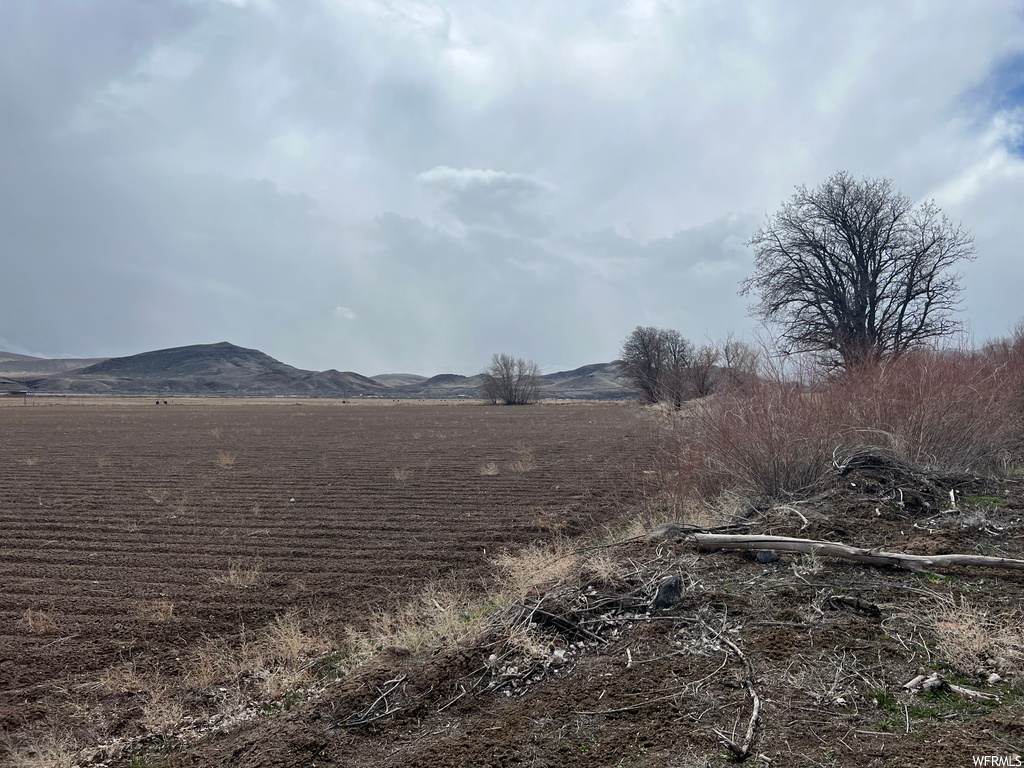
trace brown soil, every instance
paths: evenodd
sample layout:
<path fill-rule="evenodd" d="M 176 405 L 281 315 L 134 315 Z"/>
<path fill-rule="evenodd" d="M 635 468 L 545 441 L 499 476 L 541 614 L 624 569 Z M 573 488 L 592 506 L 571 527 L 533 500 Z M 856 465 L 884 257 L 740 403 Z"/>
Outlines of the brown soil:
<path fill-rule="evenodd" d="M 11 405 L 0 408 L 0 532 L 0 726 L 18 727 L 44 716 L 54 685 L 91 679 L 125 659 L 172 669 L 182 649 L 204 636 L 237 634 L 241 627 L 259 627 L 284 610 L 311 606 L 344 622 L 356 622 L 374 608 L 415 592 L 428 580 L 453 572 L 471 581 L 485 578 L 498 551 L 544 536 L 590 528 L 612 518 L 632 491 L 627 479 L 642 436 L 634 414 L 626 406 L 455 407 L 412 405 L 378 408 L 325 404 L 219 405 L 197 401 L 164 406 L 147 402 L 115 405 Z M 241 587 L 225 582 L 232 564 L 259 571 L 254 585 Z M 30 627 L 26 611 L 41 612 L 45 626 Z M 173 615 L 161 621 L 160 606 L 173 604 Z"/>

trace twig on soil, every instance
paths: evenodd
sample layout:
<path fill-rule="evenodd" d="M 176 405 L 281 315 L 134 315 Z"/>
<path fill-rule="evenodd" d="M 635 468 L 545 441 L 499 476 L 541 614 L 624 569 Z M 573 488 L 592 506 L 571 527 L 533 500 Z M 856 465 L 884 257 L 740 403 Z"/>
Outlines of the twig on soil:
<path fill-rule="evenodd" d="M 465 696 L 468 692 L 465 687 L 460 685 L 462 692 L 451 700 L 446 704 L 440 707 L 437 711 L 439 713 L 443 711 L 451 706 L 456 702 Z"/>
<path fill-rule="evenodd" d="M 407 678 L 406 674 L 385 682 L 385 688 L 381 691 L 381 695 L 362 711 L 353 712 L 344 722 L 340 723 L 338 727 L 354 727 L 364 725 L 394 714 L 402 709 L 401 707 L 391 707 L 387 701 L 387 696 L 395 691 Z M 384 704 L 384 712 L 372 717 L 370 715 L 382 700 Z"/>
<path fill-rule="evenodd" d="M 598 711 L 574 711 L 573 714 L 582 715 L 599 715 L 614 714 L 635 711 L 643 708 L 652 704 L 667 700 L 676 698 L 681 694 L 677 691 L 669 695 L 658 697 L 630 706 L 614 709 Z"/>

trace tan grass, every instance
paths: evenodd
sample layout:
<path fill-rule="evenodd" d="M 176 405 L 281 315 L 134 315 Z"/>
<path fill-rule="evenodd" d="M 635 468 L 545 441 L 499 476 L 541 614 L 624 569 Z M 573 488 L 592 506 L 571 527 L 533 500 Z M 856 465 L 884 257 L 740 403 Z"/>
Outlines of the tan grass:
<path fill-rule="evenodd" d="M 51 613 L 45 611 L 28 608 L 23 615 L 23 620 L 32 634 L 41 635 L 52 634 L 56 632 L 58 627 L 56 617 Z"/>
<path fill-rule="evenodd" d="M 487 597 L 475 597 L 453 581 L 445 584 L 429 583 L 419 595 L 389 610 L 377 610 L 364 630 L 349 630 L 347 640 L 352 657 L 356 662 L 367 659 L 388 648 L 397 647 L 418 654 L 455 644 L 482 631 L 490 604 Z"/>
<path fill-rule="evenodd" d="M 933 618 L 939 641 L 939 650 L 954 667 L 970 674 L 997 672 L 1005 676 L 1024 673 L 1024 616 L 1017 612 L 994 617 L 988 612 L 973 606 L 963 597 L 958 603 L 952 600 Z"/>
<path fill-rule="evenodd" d="M 310 660 L 333 649 L 334 644 L 325 629 L 327 623 L 324 617 L 311 616 L 292 611 L 278 616 L 271 624 L 255 634 L 243 633 L 235 644 L 223 638 L 208 638 L 196 645 L 185 660 L 185 676 L 190 686 L 202 688 L 213 686 L 240 688 L 243 676 L 250 685 L 257 685 L 256 694 L 262 698 L 276 698 L 312 680 Z M 240 689 L 233 696 L 239 699 L 245 698 Z"/>
<path fill-rule="evenodd" d="M 71 768 L 77 764 L 80 748 L 72 735 L 54 727 L 45 731 L 29 735 L 16 742 L 8 733 L 2 737 L 7 753 L 7 759 L 11 768 Z"/>
<path fill-rule="evenodd" d="M 215 461 L 216 465 L 225 468 L 234 466 L 237 456 L 237 452 L 233 452 L 220 450 Z"/>
<path fill-rule="evenodd" d="M 146 489 L 145 492 L 147 497 L 155 503 L 157 504 L 161 504 L 165 501 L 169 494 L 169 489 Z"/>
<path fill-rule="evenodd" d="M 262 569 L 262 562 L 259 557 L 248 561 L 240 559 L 231 559 L 226 572 L 213 577 L 214 582 L 240 588 L 245 588 L 253 586 L 259 582 Z"/>
<path fill-rule="evenodd" d="M 40 463 L 40 459 L 36 457 L 30 457 L 23 460 L 23 463 L 27 466 L 36 466 Z"/>
<path fill-rule="evenodd" d="M 532 471 L 537 468 L 537 462 L 530 448 L 522 446 L 516 449 L 517 457 L 510 464 L 511 470 L 518 474 L 524 474 Z"/>
<path fill-rule="evenodd" d="M 409 479 L 412 474 L 411 470 L 403 468 L 396 468 L 391 471 L 390 476 L 396 481 L 403 482 Z"/>
<path fill-rule="evenodd" d="M 532 526 L 538 530 L 557 533 L 565 530 L 568 525 L 568 521 L 564 519 L 559 518 L 563 517 L 556 512 L 549 511 L 539 506 L 531 506 L 529 510 L 531 517 Z"/>
<path fill-rule="evenodd" d="M 549 587 L 578 573 L 580 565 L 580 557 L 575 547 L 569 542 L 563 539 L 557 539 L 549 544 L 534 543 L 515 553 L 507 553 L 499 557 L 496 562 L 502 577 L 501 591 L 503 596 L 514 601 L 520 601 L 533 592 Z"/>
<path fill-rule="evenodd" d="M 186 714 L 184 703 L 178 694 L 173 681 L 157 675 L 147 678 L 143 692 L 142 723 L 151 734 L 170 735 L 182 724 Z"/>
<path fill-rule="evenodd" d="M 581 576 L 584 580 L 594 582 L 604 586 L 611 587 L 620 581 L 624 565 L 606 550 L 600 550 L 589 554 L 582 558 L 580 564 L 580 570 Z"/>
<path fill-rule="evenodd" d="M 499 470 L 498 465 L 494 462 L 489 462 L 481 467 L 479 471 L 480 476 L 495 476 L 499 474 Z"/>
<path fill-rule="evenodd" d="M 113 462 L 111 458 L 107 456 L 101 456 L 96 458 L 96 463 L 99 468 L 105 468 L 111 466 Z"/>
<path fill-rule="evenodd" d="M 136 604 L 136 611 L 137 615 L 145 620 L 155 622 L 168 622 L 173 616 L 175 605 L 172 601 L 166 600 L 155 600 Z"/>

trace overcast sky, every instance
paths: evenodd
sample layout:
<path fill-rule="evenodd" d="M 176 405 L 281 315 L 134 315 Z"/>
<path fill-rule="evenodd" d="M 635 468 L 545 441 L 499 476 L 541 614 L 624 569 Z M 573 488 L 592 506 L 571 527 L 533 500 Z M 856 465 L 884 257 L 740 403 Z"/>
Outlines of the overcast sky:
<path fill-rule="evenodd" d="M 406 0 L 0 0 L 0 349 L 49 356 L 109 356 L 221 340 L 258 348 L 296 367 L 381 372 L 477 372 L 495 351 L 524 355 L 551 371 L 614 359 L 625 335 L 638 324 L 672 327 L 697 341 L 754 328 L 738 283 L 752 271 L 749 236 L 801 183 L 814 187 L 836 170 L 890 178 L 912 199 L 932 199 L 975 235 L 979 259 L 964 268 L 964 312 L 976 339 L 1005 333 L 1024 313 L 1024 3 L 996 0 L 871 1 L 765 0 L 426 2 Z"/>

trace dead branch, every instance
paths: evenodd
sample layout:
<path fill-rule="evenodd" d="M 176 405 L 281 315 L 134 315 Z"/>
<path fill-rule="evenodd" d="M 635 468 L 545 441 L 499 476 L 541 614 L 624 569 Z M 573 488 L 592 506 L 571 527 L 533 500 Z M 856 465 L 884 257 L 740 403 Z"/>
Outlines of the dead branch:
<path fill-rule="evenodd" d="M 751 755 L 751 748 L 759 719 L 762 703 L 760 698 L 754 686 L 754 675 L 753 668 L 748 659 L 738 646 L 723 634 L 705 623 L 704 626 L 713 633 L 736 654 L 743 664 L 747 674 L 743 682 L 745 688 L 752 701 L 752 711 L 745 736 L 742 744 L 738 744 L 721 731 L 715 730 L 724 746 L 730 750 L 738 761 L 743 761 Z"/>
<path fill-rule="evenodd" d="M 915 571 L 921 571 L 931 568 L 970 567 L 983 567 L 1007 570 L 1024 570 L 1024 560 L 964 554 L 954 554 L 921 556 L 887 551 L 880 549 L 867 549 L 849 546 L 841 543 L 766 535 L 733 535 L 693 533 L 699 547 L 705 550 L 771 550 L 829 556 L 861 563 L 883 566 L 895 566 Z"/>
<path fill-rule="evenodd" d="M 951 683 L 939 673 L 935 672 L 929 676 L 923 675 L 918 675 L 903 686 L 906 690 L 932 692 L 946 690 L 978 701 L 1000 703 L 998 696 L 981 692 Z"/>

